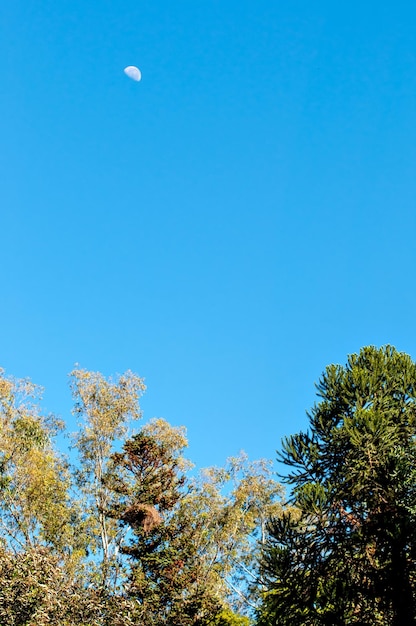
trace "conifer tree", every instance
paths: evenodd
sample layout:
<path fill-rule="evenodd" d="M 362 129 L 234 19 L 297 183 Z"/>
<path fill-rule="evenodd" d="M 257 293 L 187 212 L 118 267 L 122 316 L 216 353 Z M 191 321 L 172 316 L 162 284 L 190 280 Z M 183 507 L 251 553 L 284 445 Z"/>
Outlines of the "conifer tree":
<path fill-rule="evenodd" d="M 416 619 L 415 595 L 416 569 L 416 448 L 416 366 L 408 356 L 389 346 L 380 349 L 367 347 L 349 357 L 346 366 L 331 365 L 325 371 L 317 387 L 319 400 L 309 415 L 310 429 L 285 439 L 279 458 L 290 469 L 285 481 L 292 487 L 292 501 L 298 511 L 271 521 L 269 537 L 263 556 L 262 573 L 266 591 L 259 619 L 261 625 L 308 625 L 381 624 L 399 626 L 414 624 Z"/>
<path fill-rule="evenodd" d="M 104 484 L 114 493 L 113 503 L 106 512 L 109 517 L 117 520 L 129 531 L 120 552 L 130 559 L 128 595 L 136 600 L 138 621 L 155 626 L 166 625 L 194 626 L 205 624 L 208 616 L 215 614 L 221 607 L 220 601 L 211 595 L 206 585 L 194 586 L 197 573 L 196 548 L 187 528 L 182 528 L 175 514 L 179 503 L 186 493 L 187 483 L 184 471 L 189 466 L 183 457 L 183 449 L 188 444 L 183 429 L 171 427 L 166 421 L 158 419 L 149 423 L 124 443 L 123 451 L 112 456 L 113 466 L 107 473 Z"/>

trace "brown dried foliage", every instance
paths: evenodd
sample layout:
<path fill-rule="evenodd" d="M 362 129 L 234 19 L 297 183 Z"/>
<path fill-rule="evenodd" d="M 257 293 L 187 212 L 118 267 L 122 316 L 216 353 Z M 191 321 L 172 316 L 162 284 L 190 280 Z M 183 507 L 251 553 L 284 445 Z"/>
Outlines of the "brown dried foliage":
<path fill-rule="evenodd" d="M 156 509 L 156 508 L 147 504 L 137 503 L 127 508 L 122 516 L 122 520 L 134 528 L 142 528 L 145 533 L 148 533 L 161 523 L 162 519 L 160 514 Z"/>

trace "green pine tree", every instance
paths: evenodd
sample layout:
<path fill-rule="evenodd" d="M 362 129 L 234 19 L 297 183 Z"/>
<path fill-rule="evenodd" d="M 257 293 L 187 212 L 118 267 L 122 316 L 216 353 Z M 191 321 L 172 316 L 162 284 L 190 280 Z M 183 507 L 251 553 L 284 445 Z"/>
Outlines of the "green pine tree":
<path fill-rule="evenodd" d="M 263 583 L 266 589 L 259 617 L 259 625 L 316 625 L 377 624 L 403 626 L 416 623 L 415 589 L 416 573 L 416 500 L 415 496 L 416 476 L 416 366 L 408 356 L 388 346 L 380 349 L 368 347 L 349 357 L 346 366 L 330 365 L 317 386 L 319 400 L 309 415 L 310 429 L 285 439 L 279 458 L 290 469 L 286 481 L 292 488 L 292 502 L 298 510 L 271 522 L 262 564 Z"/>

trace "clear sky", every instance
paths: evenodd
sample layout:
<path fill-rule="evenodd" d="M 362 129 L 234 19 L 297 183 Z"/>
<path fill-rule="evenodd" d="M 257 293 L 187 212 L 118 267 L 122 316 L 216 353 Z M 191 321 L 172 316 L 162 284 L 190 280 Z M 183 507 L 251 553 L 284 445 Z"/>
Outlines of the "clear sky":
<path fill-rule="evenodd" d="M 305 411 L 315 402 L 314 384 L 327 364 L 340 362 L 364 345 L 390 343 L 416 358 L 415 316 L 416 220 L 416 4 L 407 1 L 195 0 L 2 0 L 0 27 L 0 158 L 1 262 L 0 363 L 10 375 L 30 378 L 46 388 L 44 404 L 73 426 L 67 376 L 74 364 L 109 375 L 130 369 L 144 377 L 149 388 L 142 403 L 146 418 L 157 416 L 188 427 L 191 457 L 200 465 L 217 464 L 244 448 L 251 457 L 274 457 L 282 437 L 307 426 Z M 138 65 L 143 80 L 136 84 L 122 73 L 126 65 Z"/>

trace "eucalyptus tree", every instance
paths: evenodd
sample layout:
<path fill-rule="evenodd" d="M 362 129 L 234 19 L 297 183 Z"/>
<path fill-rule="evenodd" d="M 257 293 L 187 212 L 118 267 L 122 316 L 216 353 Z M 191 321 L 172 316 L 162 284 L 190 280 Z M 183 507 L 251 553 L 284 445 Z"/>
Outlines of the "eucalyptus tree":
<path fill-rule="evenodd" d="M 103 587 L 115 584 L 118 570 L 114 570 L 121 538 L 116 523 L 106 515 L 110 494 L 104 480 L 110 458 L 116 444 L 124 439 L 132 422 L 141 418 L 139 400 L 145 388 L 143 379 L 128 371 L 114 379 L 104 377 L 101 373 L 78 369 L 71 372 L 70 381 L 74 402 L 74 413 L 78 420 L 78 430 L 74 437 L 74 445 L 78 450 L 79 464 L 76 474 L 78 486 L 84 499 L 84 524 L 90 539 L 90 552 L 95 555 L 93 565 L 98 565 L 97 574 L 98 578 L 97 583 Z"/>
<path fill-rule="evenodd" d="M 0 623 L 5 626 L 14 626 L 18 624 L 42 624 L 56 623 L 67 624 L 65 615 L 75 619 L 79 600 L 84 594 L 78 583 L 79 574 L 87 547 L 87 539 L 79 524 L 81 519 L 77 505 L 71 494 L 71 476 L 65 459 L 58 452 L 54 444 L 54 437 L 63 427 L 62 423 L 53 416 L 44 414 L 40 409 L 41 389 L 29 380 L 8 377 L 2 369 L 0 375 Z"/>
<path fill-rule="evenodd" d="M 54 445 L 54 437 L 64 426 L 53 416 L 43 414 L 40 409 L 41 389 L 28 380 L 9 377 L 1 369 L 0 374 L 0 536 L 5 546 L 15 552 L 40 546 L 48 547 L 69 557 L 75 557 L 75 545 L 78 541 L 73 525 L 75 511 L 70 498 L 70 474 L 65 460 L 57 451 Z"/>

